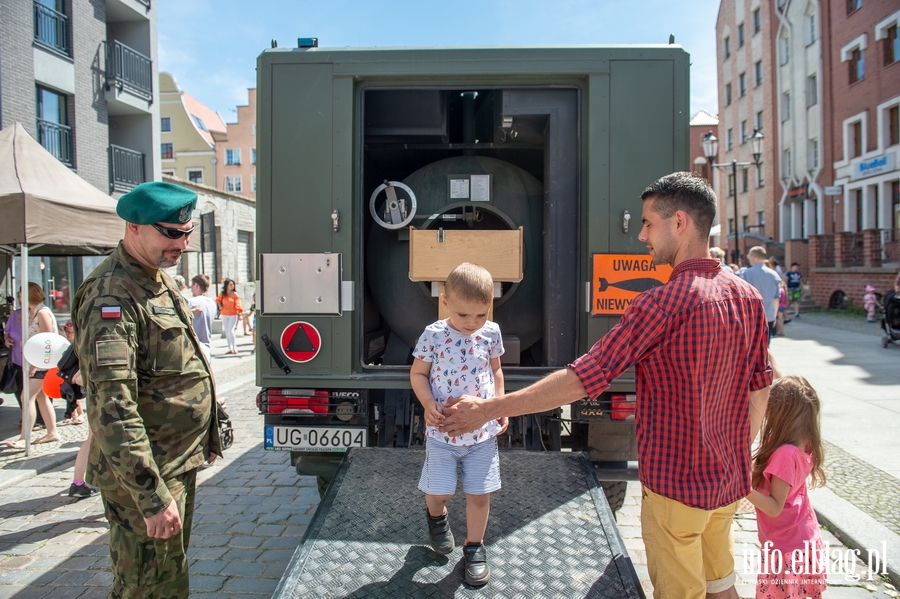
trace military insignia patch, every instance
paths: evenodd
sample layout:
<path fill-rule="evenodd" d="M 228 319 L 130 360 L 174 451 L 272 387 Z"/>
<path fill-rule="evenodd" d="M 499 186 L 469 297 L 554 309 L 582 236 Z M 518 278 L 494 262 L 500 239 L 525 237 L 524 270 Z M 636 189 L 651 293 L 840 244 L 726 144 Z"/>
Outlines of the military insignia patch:
<path fill-rule="evenodd" d="M 128 345 L 125 340 L 114 339 L 109 340 L 98 340 L 96 343 L 96 349 L 95 354 L 98 367 L 111 366 L 127 366 L 129 362 L 128 357 Z"/>
<path fill-rule="evenodd" d="M 121 306 L 101 306 L 101 319 L 117 319 L 121 318 Z"/>
<path fill-rule="evenodd" d="M 191 206 L 190 204 L 185 206 L 181 209 L 178 219 L 180 224 L 185 224 L 190 220 Z"/>

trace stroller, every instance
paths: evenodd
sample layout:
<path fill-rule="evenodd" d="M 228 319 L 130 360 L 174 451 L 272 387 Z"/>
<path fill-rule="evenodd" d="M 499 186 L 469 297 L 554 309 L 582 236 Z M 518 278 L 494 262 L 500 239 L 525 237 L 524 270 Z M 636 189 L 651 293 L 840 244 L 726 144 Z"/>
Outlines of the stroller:
<path fill-rule="evenodd" d="M 883 317 L 881 323 L 885 334 L 882 338 L 882 344 L 885 349 L 891 343 L 900 345 L 900 294 L 891 291 L 884 297 Z"/>

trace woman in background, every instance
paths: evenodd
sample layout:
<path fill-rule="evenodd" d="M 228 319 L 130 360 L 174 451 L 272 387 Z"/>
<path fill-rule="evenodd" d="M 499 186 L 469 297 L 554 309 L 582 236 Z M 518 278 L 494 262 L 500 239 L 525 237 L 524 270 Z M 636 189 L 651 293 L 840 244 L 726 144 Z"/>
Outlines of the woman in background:
<path fill-rule="evenodd" d="M 239 317 L 244 311 L 240 298 L 236 291 L 235 281 L 229 279 L 225 279 L 223 285 L 223 289 L 220 295 L 216 297 L 216 302 L 219 306 L 228 348 L 227 354 L 239 354 L 236 347 L 235 330 Z"/>

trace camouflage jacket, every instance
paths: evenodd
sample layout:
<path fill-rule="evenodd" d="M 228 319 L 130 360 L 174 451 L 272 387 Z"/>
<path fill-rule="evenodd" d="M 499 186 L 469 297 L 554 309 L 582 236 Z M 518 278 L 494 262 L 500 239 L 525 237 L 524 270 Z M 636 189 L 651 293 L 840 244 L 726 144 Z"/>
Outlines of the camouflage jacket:
<path fill-rule="evenodd" d="M 87 392 L 88 419 L 93 435 L 89 457 L 87 480 L 112 494 L 127 492 L 145 517 L 153 516 L 173 500 L 164 481 L 201 465 L 213 453 L 221 455 L 212 371 L 191 325 L 192 313 L 171 277 L 160 270 L 155 278 L 119 244 L 115 252 L 102 262 L 80 286 L 73 301 L 72 314 L 76 351 Z"/>

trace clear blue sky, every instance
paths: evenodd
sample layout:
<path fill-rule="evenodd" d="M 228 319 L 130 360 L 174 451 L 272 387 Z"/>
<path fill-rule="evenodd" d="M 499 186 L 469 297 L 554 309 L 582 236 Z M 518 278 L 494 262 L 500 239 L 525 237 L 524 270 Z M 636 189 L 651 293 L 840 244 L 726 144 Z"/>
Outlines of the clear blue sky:
<path fill-rule="evenodd" d="M 700 109 L 717 112 L 715 44 L 715 25 L 719 0 L 483 0 L 157 0 L 158 18 L 159 68 L 174 75 L 180 87 L 214 110 L 228 122 L 236 121 L 235 107 L 247 103 L 246 88 L 256 87 L 255 60 L 275 37 L 281 47 L 296 47 L 297 37 L 318 37 L 320 47 L 429 46 L 478 45 L 667 43 L 670 35 L 691 54 L 691 114 Z"/>

